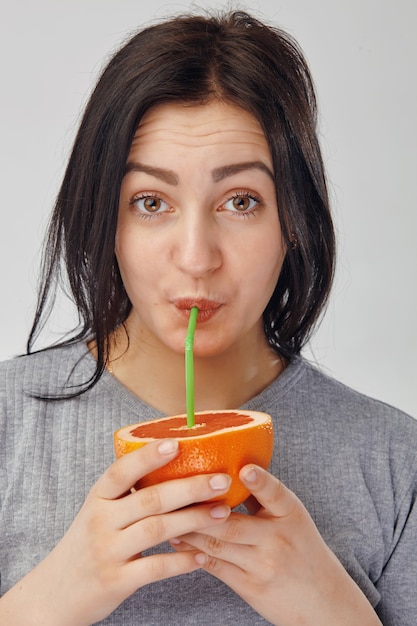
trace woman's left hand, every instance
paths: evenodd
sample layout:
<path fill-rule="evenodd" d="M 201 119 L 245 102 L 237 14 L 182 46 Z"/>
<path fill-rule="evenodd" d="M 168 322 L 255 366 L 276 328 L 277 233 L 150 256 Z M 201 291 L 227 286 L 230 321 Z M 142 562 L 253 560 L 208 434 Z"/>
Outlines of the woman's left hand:
<path fill-rule="evenodd" d="M 269 473 L 256 466 L 248 465 L 241 469 L 240 478 L 257 500 L 257 512 L 252 506 L 252 515 L 234 513 L 221 525 L 185 535 L 171 542 L 175 550 L 197 549 L 196 560 L 202 568 L 224 582 L 269 622 L 281 626 L 293 626 L 297 624 L 344 626 L 374 626 L 382 624 L 364 595 L 323 540 L 308 512 L 296 495 Z"/>

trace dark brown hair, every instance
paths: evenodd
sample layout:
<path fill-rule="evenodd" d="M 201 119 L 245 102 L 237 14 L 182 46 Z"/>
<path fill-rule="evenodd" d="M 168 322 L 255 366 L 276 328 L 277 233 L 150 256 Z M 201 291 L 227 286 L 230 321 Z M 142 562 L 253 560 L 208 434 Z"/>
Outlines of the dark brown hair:
<path fill-rule="evenodd" d="M 286 359 L 296 355 L 307 341 L 327 299 L 334 272 L 334 236 L 321 154 L 316 132 L 316 99 L 308 67 L 296 42 L 282 30 L 262 23 L 244 12 L 236 11 L 224 14 L 179 16 L 151 26 L 134 35 L 112 58 L 102 73 L 85 110 L 51 220 L 44 253 L 42 279 L 36 313 L 27 348 L 29 354 L 51 311 L 56 287 L 63 276 L 67 277 L 71 294 L 79 313 L 79 325 L 61 345 L 92 337 L 96 341 L 98 354 L 96 371 L 84 390 L 96 384 L 108 359 L 106 338 L 127 319 L 131 306 L 121 279 L 114 252 L 114 247 L 120 188 L 131 143 L 140 120 L 149 108 L 164 102 L 205 103 L 215 98 L 238 105 L 255 116 L 263 128 L 272 153 L 280 221 L 288 250 L 275 291 L 264 313 L 265 333 L 271 345 Z"/>

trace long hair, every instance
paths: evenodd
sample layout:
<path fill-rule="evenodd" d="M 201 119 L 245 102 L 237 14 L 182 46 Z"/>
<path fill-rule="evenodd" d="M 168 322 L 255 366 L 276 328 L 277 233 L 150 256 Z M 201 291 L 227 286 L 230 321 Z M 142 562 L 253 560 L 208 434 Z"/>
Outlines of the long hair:
<path fill-rule="evenodd" d="M 61 345 L 92 337 L 97 347 L 96 371 L 80 393 L 94 385 L 100 377 L 108 359 L 108 336 L 127 319 L 131 306 L 122 282 L 114 251 L 120 188 L 131 143 L 141 118 L 148 109 L 164 102 L 202 104 L 218 99 L 238 106 L 253 114 L 262 126 L 272 154 L 279 216 L 287 251 L 279 280 L 264 313 L 265 334 L 272 347 L 286 359 L 298 354 L 307 341 L 328 297 L 334 270 L 335 244 L 324 171 L 316 129 L 316 101 L 313 84 L 307 64 L 296 42 L 279 28 L 268 26 L 244 12 L 236 11 L 224 14 L 179 16 L 148 27 L 132 36 L 112 58 L 102 73 L 85 109 L 51 219 L 45 246 L 38 303 L 27 346 L 30 353 L 51 311 L 56 285 L 65 277 L 79 314 L 79 325 Z"/>

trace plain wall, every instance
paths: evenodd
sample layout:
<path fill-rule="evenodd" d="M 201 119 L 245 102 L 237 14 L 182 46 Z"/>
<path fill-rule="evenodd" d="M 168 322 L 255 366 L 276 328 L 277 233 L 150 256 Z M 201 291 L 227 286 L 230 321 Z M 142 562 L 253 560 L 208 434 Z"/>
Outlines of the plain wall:
<path fill-rule="evenodd" d="M 234 3 L 230 6 L 248 8 L 258 16 L 285 28 L 300 41 L 316 83 L 320 113 L 320 136 L 328 174 L 339 247 L 337 276 L 327 315 L 306 354 L 327 371 L 354 388 L 395 405 L 417 416 L 417 329 L 417 192 L 416 98 L 417 10 L 415 0 L 273 0 L 261 0 L 251 3 Z M 127 34 L 151 20 L 198 7 L 198 3 L 154 1 L 151 6 L 138 0 L 29 0 L 13 3 L 2 2 L 0 33 L 1 82 L 0 173 L 1 180 L 0 283 L 3 294 L 0 309 L 0 360 L 23 351 L 33 312 L 41 242 L 82 109 L 98 73 L 108 55 L 126 38 Z M 65 302 L 45 341 L 55 340 L 71 319 Z M 201 2 L 203 7 L 223 7 L 221 2 Z"/>

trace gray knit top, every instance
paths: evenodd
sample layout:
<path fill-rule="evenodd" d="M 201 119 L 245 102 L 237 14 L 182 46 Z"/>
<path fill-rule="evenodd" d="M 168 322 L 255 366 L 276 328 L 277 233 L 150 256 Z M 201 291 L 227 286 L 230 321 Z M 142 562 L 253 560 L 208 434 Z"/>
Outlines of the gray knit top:
<path fill-rule="evenodd" d="M 275 448 L 270 470 L 298 495 L 310 512 L 324 539 L 368 597 L 385 626 L 416 626 L 417 619 L 417 421 L 393 408 L 359 394 L 325 375 L 299 357 L 265 390 L 246 404 L 244 408 L 266 411 L 273 417 L 275 432 Z M 155 418 L 161 414 L 134 395 L 106 371 L 92 390 L 75 399 L 49 402 L 34 399 L 33 394 L 55 394 L 87 380 L 94 369 L 94 361 L 83 343 L 10 360 L 0 365 L 0 580 L 2 594 L 48 554 L 68 528 L 93 484 L 114 459 L 112 431 L 127 424 Z M 150 585 L 139 590 L 102 623 L 110 625 L 183 626 L 202 624 L 254 626 L 267 623 L 225 585 L 204 571 L 196 572 Z M 165 544 L 156 550 L 169 550 Z"/>

